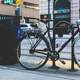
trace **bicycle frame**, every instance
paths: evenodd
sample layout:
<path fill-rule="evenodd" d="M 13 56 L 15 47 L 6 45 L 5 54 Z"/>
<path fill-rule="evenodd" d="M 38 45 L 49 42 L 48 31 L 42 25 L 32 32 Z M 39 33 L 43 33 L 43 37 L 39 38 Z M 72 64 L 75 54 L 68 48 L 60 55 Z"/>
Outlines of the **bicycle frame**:
<path fill-rule="evenodd" d="M 47 39 L 49 43 L 49 49 L 48 49 L 50 51 L 50 53 L 53 53 L 53 55 L 52 54 L 50 54 L 51 57 L 54 58 L 54 56 L 52 56 L 56 54 L 57 55 L 59 56 L 59 54 L 67 45 L 69 42 L 72 41 L 73 37 L 77 35 L 78 32 L 79 32 L 79 29 L 77 29 L 72 35 L 61 47 L 58 51 L 55 51 L 55 54 L 53 53 L 53 51 L 52 51 L 52 46 L 50 44 L 52 44 L 52 42 L 51 42 L 52 40 L 50 40 L 50 37 L 49 40 Z M 45 55 L 47 55 L 45 53 L 42 53 L 42 51 L 40 51 L 39 49 L 38 50 L 35 49 L 39 44 L 41 41 L 40 37 L 36 42 L 31 48 L 30 50 L 32 50 L 33 52 L 38 52 Z M 41 34 L 38 36 L 45 37 L 45 36 L 48 33 L 48 37 L 50 35 L 50 30 L 53 30 L 53 28 L 49 28 L 46 26 L 47 30 L 43 34 Z M 76 59 L 74 59 L 74 60 L 77 65 L 78 63 L 76 62 Z M 51 38 L 52 39 L 52 38 Z M 50 41 L 49 40 L 50 40 Z M 45 51 L 45 50 L 44 50 Z M 58 58 L 59 59 L 59 58 Z"/>
<path fill-rule="evenodd" d="M 34 53 L 34 52 L 37 52 L 41 54 L 47 55 L 47 53 L 44 53 L 45 51 L 49 51 L 50 53 L 49 53 L 49 58 L 53 58 L 51 60 L 54 61 L 58 59 L 60 60 L 59 54 L 67 45 L 71 41 L 72 41 L 72 44 L 71 44 L 72 56 L 71 57 L 73 58 L 71 60 L 72 60 L 72 69 L 74 69 L 74 62 L 79 66 L 76 60 L 74 55 L 74 44 L 73 43 L 74 43 L 74 37 L 77 35 L 78 32 L 80 32 L 79 30 L 79 28 L 74 32 L 74 31 L 72 27 L 71 34 L 72 34 L 71 37 L 60 47 L 60 49 L 57 50 L 57 51 L 55 50 L 55 40 L 57 39 L 55 38 L 55 28 L 54 27 L 53 28 L 50 28 L 50 23 L 49 22 L 50 22 L 50 19 L 48 18 L 47 24 L 48 23 L 48 27 L 46 23 L 46 28 L 48 29 L 44 33 L 39 34 L 40 37 L 38 39 L 36 42 L 33 46 L 31 46 L 30 52 Z M 43 50 L 36 49 L 37 46 L 39 45 L 39 43 L 41 42 L 41 38 L 44 37 L 46 38 L 46 36 L 45 35 L 48 33 L 49 40 L 47 39 L 48 42 L 49 43 L 49 46 L 48 49 L 43 49 Z M 51 38 L 50 31 L 52 30 L 53 33 L 53 37 Z M 48 15 L 49 15 L 50 13 L 49 13 L 50 11 L 49 11 L 50 9 L 48 9 Z M 26 37 L 26 35 L 21 38 L 24 39 L 24 37 Z M 48 8 L 50 8 L 50 5 L 48 5 Z M 70 26 L 73 26 L 70 24 Z M 51 21 L 53 21 L 52 19 Z M 52 55 L 51 53 L 53 53 Z M 63 62 L 61 61 L 64 64 Z M 49 17 L 49 16 L 48 16 Z M 78 25 L 77 26 L 78 26 Z M 44 51 L 44 52 L 43 52 Z M 55 55 L 55 56 L 54 56 Z M 57 55 L 58 55 L 58 56 Z M 57 58 L 58 57 L 58 58 Z"/>

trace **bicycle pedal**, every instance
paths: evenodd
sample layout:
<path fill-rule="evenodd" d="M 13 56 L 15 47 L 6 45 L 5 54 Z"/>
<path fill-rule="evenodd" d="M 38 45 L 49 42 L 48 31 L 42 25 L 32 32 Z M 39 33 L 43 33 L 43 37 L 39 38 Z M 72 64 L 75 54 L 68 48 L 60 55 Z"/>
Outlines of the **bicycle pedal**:
<path fill-rule="evenodd" d="M 65 61 L 60 60 L 61 63 L 64 64 L 65 64 Z"/>

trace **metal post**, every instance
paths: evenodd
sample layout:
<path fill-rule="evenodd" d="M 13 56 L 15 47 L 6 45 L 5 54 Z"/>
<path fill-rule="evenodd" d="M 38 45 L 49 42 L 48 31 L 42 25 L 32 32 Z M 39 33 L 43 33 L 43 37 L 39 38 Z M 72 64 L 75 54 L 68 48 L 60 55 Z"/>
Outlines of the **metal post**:
<path fill-rule="evenodd" d="M 48 29 L 50 29 L 50 1 L 52 0 L 48 0 Z M 50 31 L 48 31 L 48 35 L 50 42 L 51 46 L 53 44 L 51 43 L 52 41 L 50 33 Z"/>
<path fill-rule="evenodd" d="M 54 57 L 52 58 L 52 61 L 53 62 L 51 68 L 53 68 L 53 69 L 58 69 L 59 67 L 56 66 L 56 64 L 55 64 L 55 40 L 56 38 L 55 38 L 55 29 L 54 29 L 54 22 L 53 22 L 53 33 L 52 34 L 53 34 L 52 38 L 51 38 L 50 31 L 48 32 L 49 40 L 50 40 L 51 46 L 52 47 L 52 52 L 54 53 L 52 54 Z M 50 0 L 48 0 L 48 28 L 50 28 Z M 54 8 L 54 0 L 53 0 L 53 8 Z M 54 9 L 53 9 L 53 16 L 54 16 Z M 54 58 L 54 59 L 53 59 Z"/>
<path fill-rule="evenodd" d="M 71 70 L 69 71 L 76 71 L 76 69 L 74 69 L 75 56 L 74 53 L 74 35 L 73 37 L 74 33 L 74 28 L 72 28 L 72 32 L 70 33 L 72 33 L 72 37 L 71 46 Z M 71 27 L 72 27 L 72 26 L 71 25 Z"/>
<path fill-rule="evenodd" d="M 16 5 L 15 14 L 17 17 L 20 16 L 20 8 L 21 7 L 17 6 Z"/>
<path fill-rule="evenodd" d="M 23 17 L 23 0 L 16 0 L 16 5 L 15 14 L 16 16 L 20 16 Z M 17 11 L 17 15 L 16 13 Z"/>
<path fill-rule="evenodd" d="M 74 29 L 72 27 L 72 33 L 71 31 L 72 35 L 71 48 L 71 69 L 73 72 L 74 68 L 74 38 L 73 33 L 74 35 Z"/>
<path fill-rule="evenodd" d="M 53 37 L 52 42 L 52 46 L 53 56 L 55 53 L 55 39 L 56 41 L 55 35 L 54 22 L 54 21 L 53 22 Z M 54 20 L 54 4 L 54 0 L 53 1 L 53 20 Z M 53 60 L 53 67 L 57 68 L 56 67 L 55 60 Z"/>

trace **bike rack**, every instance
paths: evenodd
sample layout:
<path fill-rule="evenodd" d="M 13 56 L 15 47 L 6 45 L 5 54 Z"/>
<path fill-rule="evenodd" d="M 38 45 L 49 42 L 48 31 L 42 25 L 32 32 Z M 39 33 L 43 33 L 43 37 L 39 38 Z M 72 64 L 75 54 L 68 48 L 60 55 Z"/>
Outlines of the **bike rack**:
<path fill-rule="evenodd" d="M 74 28 L 72 28 L 71 34 L 72 35 L 61 47 L 58 51 L 59 54 L 67 45 L 71 40 L 71 67 L 70 71 L 75 71 L 74 63 L 78 64 L 77 65 L 79 64 L 75 61 L 74 50 L 74 38 L 79 31 L 78 30 L 75 32 L 74 33 Z M 53 38 L 51 42 L 51 40 L 50 33 L 49 35 L 50 43 L 52 43 L 52 47 L 53 55 L 55 54 L 55 41 L 56 43 L 55 31 L 54 27 L 53 27 L 53 37 L 51 38 Z M 49 18 L 50 12 L 50 0 L 48 0 L 48 21 L 49 19 L 48 24 L 49 29 L 50 27 L 50 16 Z M 51 62 L 53 62 L 53 63 L 51 67 L 51 68 L 55 69 L 59 69 L 58 68 L 56 65 L 55 60 Z M 54 26 L 54 22 L 53 20 L 53 26 Z M 54 5 L 54 0 L 53 1 L 53 5 Z M 72 25 L 70 26 L 72 27 Z M 53 7 L 54 7 L 55 6 L 53 6 Z M 54 12 L 54 9 L 53 10 Z M 54 15 L 54 14 L 53 13 L 53 15 Z"/>
<path fill-rule="evenodd" d="M 52 47 L 52 51 L 53 51 L 53 53 L 55 53 L 55 30 L 53 29 L 53 39 L 51 39 L 50 32 L 48 32 L 49 39 Z M 50 16 L 50 0 L 48 0 L 48 28 L 50 28 L 50 17 L 49 16 Z M 53 62 L 53 65 L 51 66 L 51 68 L 57 69 L 58 67 L 56 66 L 55 61 L 52 61 Z M 54 25 L 54 24 L 53 24 Z M 53 28 L 54 28 L 54 27 Z"/>
<path fill-rule="evenodd" d="M 77 34 L 79 31 L 80 30 L 78 30 L 74 32 L 74 27 L 71 32 L 72 36 L 64 43 L 58 51 L 57 53 L 60 53 L 67 45 L 71 40 L 71 70 L 69 71 L 75 71 L 76 69 L 74 67 L 74 63 L 75 63 L 79 66 L 75 59 L 74 52 L 74 38 Z"/>

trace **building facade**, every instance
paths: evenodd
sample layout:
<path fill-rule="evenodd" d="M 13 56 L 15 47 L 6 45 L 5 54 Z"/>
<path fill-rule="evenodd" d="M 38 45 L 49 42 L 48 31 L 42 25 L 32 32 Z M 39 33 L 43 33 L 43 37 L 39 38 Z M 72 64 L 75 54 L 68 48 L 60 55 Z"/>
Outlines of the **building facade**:
<path fill-rule="evenodd" d="M 80 9 L 80 0 L 69 0 L 71 3 L 71 23 L 74 23 L 79 19 L 80 15 L 80 11 L 79 13 Z M 48 14 L 48 0 L 40 0 L 40 15 Z M 55 0 L 50 0 L 50 10 L 51 18 L 53 18 L 53 1 Z"/>
<path fill-rule="evenodd" d="M 23 0 L 23 5 L 21 7 L 21 15 L 25 17 L 39 18 L 39 0 Z M 0 14 L 11 15 L 15 15 L 16 4 L 15 3 L 10 5 L 4 4 L 2 4 L 1 0 L 0 1 Z"/>

